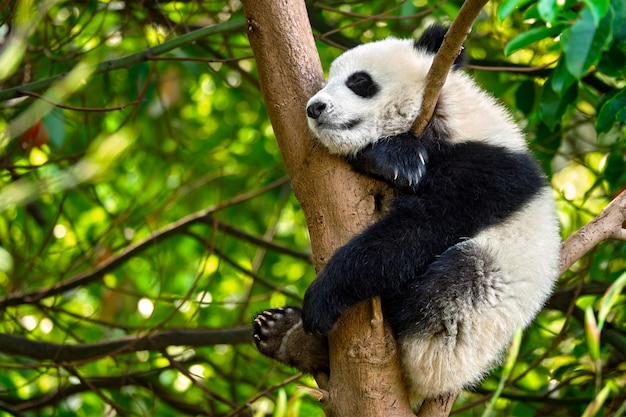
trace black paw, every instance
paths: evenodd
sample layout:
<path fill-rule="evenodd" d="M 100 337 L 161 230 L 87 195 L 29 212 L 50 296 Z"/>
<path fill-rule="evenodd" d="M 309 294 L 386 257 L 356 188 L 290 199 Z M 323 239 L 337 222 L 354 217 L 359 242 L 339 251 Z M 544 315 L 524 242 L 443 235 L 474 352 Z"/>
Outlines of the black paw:
<path fill-rule="evenodd" d="M 362 173 L 382 179 L 394 188 L 412 192 L 417 191 L 419 184 L 426 173 L 426 169 L 428 162 L 428 153 L 425 146 L 421 144 L 420 139 L 408 133 L 383 139 L 362 149 L 359 153 L 348 158 L 353 167 Z"/>
<path fill-rule="evenodd" d="M 258 350 L 265 355 L 281 361 L 278 355 L 285 336 L 294 326 L 300 325 L 301 319 L 301 310 L 296 307 L 286 307 L 267 310 L 257 316 L 254 321 L 253 326 L 253 337 Z"/>
<path fill-rule="evenodd" d="M 294 367 L 302 371 L 316 375 L 321 373 L 329 374 L 328 342 L 326 338 L 306 333 L 302 328 L 301 311 L 298 307 L 285 307 L 265 311 L 256 317 L 253 324 L 253 337 L 258 350 L 263 354 L 278 361 Z"/>

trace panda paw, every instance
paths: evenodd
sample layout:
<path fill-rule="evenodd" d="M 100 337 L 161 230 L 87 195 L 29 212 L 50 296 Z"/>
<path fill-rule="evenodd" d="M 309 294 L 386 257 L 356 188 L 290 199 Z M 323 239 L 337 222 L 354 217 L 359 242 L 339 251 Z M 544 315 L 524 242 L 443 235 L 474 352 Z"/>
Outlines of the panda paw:
<path fill-rule="evenodd" d="M 263 354 L 273 359 L 294 367 L 302 371 L 316 375 L 320 372 L 328 374 L 329 364 L 327 338 L 304 332 L 301 317 L 301 310 L 296 307 L 285 307 L 265 311 L 256 317 L 253 324 L 253 337 L 258 350 Z"/>
<path fill-rule="evenodd" d="M 276 355 L 280 355 L 280 348 L 283 342 L 284 337 L 292 327 L 299 325 L 300 321 L 300 310 L 294 307 L 284 307 L 265 311 L 256 317 L 253 324 L 253 337 L 258 350 L 265 355 L 274 359 L 284 362 L 285 361 Z"/>
<path fill-rule="evenodd" d="M 417 191 L 420 182 L 425 175 L 428 162 L 428 152 L 419 139 L 409 133 L 382 139 L 375 143 L 367 146 L 355 155 L 348 157 L 348 160 L 356 170 L 368 175 L 382 179 L 394 188 L 412 192 Z"/>

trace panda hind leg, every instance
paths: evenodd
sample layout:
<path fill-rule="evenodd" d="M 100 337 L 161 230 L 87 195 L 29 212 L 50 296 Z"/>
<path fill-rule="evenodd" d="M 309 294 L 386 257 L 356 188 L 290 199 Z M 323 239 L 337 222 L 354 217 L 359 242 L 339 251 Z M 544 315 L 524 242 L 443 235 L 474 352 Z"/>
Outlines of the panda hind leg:
<path fill-rule="evenodd" d="M 326 337 L 306 333 L 303 328 L 300 309 L 296 307 L 285 307 L 264 311 L 255 318 L 253 325 L 253 337 L 258 350 L 263 354 L 282 363 L 292 366 L 301 371 L 311 374 L 317 378 L 322 374 L 329 375 L 329 359 L 328 342 Z"/>

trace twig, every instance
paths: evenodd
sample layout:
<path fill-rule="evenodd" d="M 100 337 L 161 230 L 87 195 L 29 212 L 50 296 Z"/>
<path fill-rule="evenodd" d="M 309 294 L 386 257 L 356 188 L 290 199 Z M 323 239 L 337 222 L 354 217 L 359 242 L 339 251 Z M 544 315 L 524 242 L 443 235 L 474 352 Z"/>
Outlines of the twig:
<path fill-rule="evenodd" d="M 43 95 L 33 92 L 25 90 L 19 90 L 19 93 L 22 95 L 28 96 L 43 100 L 50 104 L 54 106 L 62 109 L 75 111 L 86 112 L 95 112 L 97 113 L 124 110 L 129 107 L 134 106 L 141 104 L 142 100 L 137 100 L 129 103 L 114 107 L 100 108 L 92 108 L 72 106 L 59 103 L 53 101 L 49 99 Z"/>
<path fill-rule="evenodd" d="M 441 90 L 446 80 L 449 71 L 462 49 L 463 43 L 467 37 L 476 18 L 488 0 L 466 0 L 462 6 L 459 13 L 450 26 L 439 50 L 435 56 L 430 69 L 427 75 L 425 85 L 429 86 L 425 90 L 420 113 L 413 124 L 411 130 L 417 137 L 423 132 L 433 115 L 438 99 Z"/>
<path fill-rule="evenodd" d="M 17 417 L 22 417 L 22 411 L 31 411 L 54 405 L 71 396 L 86 391 L 93 391 L 94 387 L 109 390 L 118 390 L 127 386 L 141 387 L 148 390 L 170 406 L 181 413 L 193 416 L 204 415 L 209 415 L 203 408 L 190 404 L 172 396 L 160 385 L 158 378 L 152 377 L 146 373 L 126 374 L 120 376 L 110 377 L 84 378 L 82 383 L 61 385 L 56 390 L 24 399 L 7 396 L 0 396 L 0 410 L 5 410 Z M 168 367 L 157 370 L 160 372 L 172 368 Z M 149 373 L 154 374 L 154 370 Z"/>
<path fill-rule="evenodd" d="M 228 399 L 218 393 L 211 390 L 205 385 L 185 367 L 181 363 L 175 359 L 168 353 L 166 349 L 162 349 L 161 353 L 169 362 L 172 367 L 176 369 L 182 374 L 194 385 L 213 399 L 229 406 L 236 409 L 237 405 Z"/>
<path fill-rule="evenodd" d="M 0 352 L 7 355 L 17 355 L 39 360 L 49 360 L 57 363 L 95 360 L 101 357 L 124 353 L 146 350 L 161 350 L 169 346 L 207 346 L 219 344 L 230 344 L 247 343 L 251 340 L 249 326 L 240 326 L 235 328 L 227 329 L 169 329 L 144 335 L 132 335 L 106 341 L 88 344 L 59 344 L 33 340 L 22 336 L 0 333 Z"/>
<path fill-rule="evenodd" d="M 241 415 L 242 412 L 252 404 L 269 393 L 289 384 L 303 377 L 303 373 L 297 373 L 292 376 L 287 378 L 279 383 L 271 386 L 257 394 L 253 397 L 249 399 L 243 404 L 229 412 L 225 417 L 235 417 Z"/>
<path fill-rule="evenodd" d="M 83 384 L 88 387 L 88 389 L 102 399 L 102 401 L 114 409 L 119 416 L 126 417 L 127 415 L 121 407 L 117 405 L 114 401 L 105 395 L 100 388 L 94 385 L 87 379 L 82 376 L 77 370 L 70 366 L 64 366 L 64 368 L 67 372 L 75 377 Z"/>

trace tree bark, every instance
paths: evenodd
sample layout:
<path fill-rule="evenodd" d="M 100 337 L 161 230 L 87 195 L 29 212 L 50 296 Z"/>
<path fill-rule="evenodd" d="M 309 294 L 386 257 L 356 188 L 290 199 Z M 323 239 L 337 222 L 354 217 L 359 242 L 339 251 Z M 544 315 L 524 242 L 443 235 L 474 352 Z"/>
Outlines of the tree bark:
<path fill-rule="evenodd" d="M 314 145 L 306 122 L 305 105 L 308 98 L 318 91 L 323 82 L 323 73 L 303 0 L 243 0 L 248 26 L 248 34 L 257 64 L 261 88 L 280 149 L 290 176 L 295 194 L 301 204 L 308 223 L 314 264 L 317 271 L 322 267 L 336 249 L 378 217 L 376 207 L 390 197 L 390 190 L 381 183 L 357 174 L 341 159 L 329 155 L 324 148 Z M 334 416 L 413 416 L 405 391 L 393 337 L 383 324 L 379 303 L 365 302 L 350 310 L 329 337 L 331 349 L 331 376 L 326 386 L 320 386 L 330 394 L 325 401 L 327 413 Z"/>

